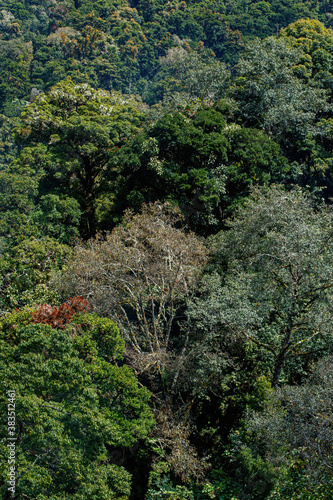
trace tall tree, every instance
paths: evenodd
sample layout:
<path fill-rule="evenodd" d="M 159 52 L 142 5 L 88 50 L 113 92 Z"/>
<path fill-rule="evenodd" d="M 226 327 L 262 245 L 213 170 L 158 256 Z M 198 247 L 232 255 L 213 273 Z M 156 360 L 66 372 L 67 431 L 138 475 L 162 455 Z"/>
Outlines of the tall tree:
<path fill-rule="evenodd" d="M 108 168 L 108 162 L 114 150 L 139 131 L 144 121 L 144 115 L 138 110 L 139 104 L 133 97 L 124 98 L 121 94 L 93 89 L 86 84 L 75 85 L 69 79 L 55 86 L 47 95 L 43 94 L 39 95 L 23 114 L 15 133 L 16 139 L 24 148 L 16 161 L 18 167 L 28 161 L 27 157 L 34 158 L 38 151 L 38 166 L 43 175 L 38 189 L 40 194 L 70 195 L 78 201 L 83 213 L 81 219 L 81 236 L 92 237 L 96 231 L 96 219 L 95 212 L 98 195 L 103 192 L 105 175 Z"/>
<path fill-rule="evenodd" d="M 286 192 L 278 186 L 269 189 L 256 190 L 230 223 L 230 229 L 217 235 L 213 240 L 211 268 L 220 274 L 205 277 L 201 296 L 195 303 L 193 315 L 197 317 L 198 324 L 220 337 L 223 333 L 238 338 L 258 349 L 259 357 L 264 354 L 271 374 L 272 385 L 277 386 L 281 380 L 292 379 L 303 371 L 309 361 L 331 351 L 333 343 L 332 314 L 333 260 L 333 211 L 322 207 L 315 211 L 310 200 L 299 190 Z"/>
<path fill-rule="evenodd" d="M 59 286 L 66 294 L 75 292 L 88 298 L 95 310 L 114 319 L 120 325 L 135 366 L 138 372 L 153 372 L 162 375 L 163 370 L 167 372 L 172 358 L 177 355 L 179 359 L 171 369 L 175 385 L 178 374 L 178 369 L 188 348 L 190 330 L 184 326 L 185 331 L 176 338 L 174 331 L 179 331 L 179 321 L 185 319 L 183 311 L 184 306 L 194 292 L 198 278 L 206 259 L 205 245 L 192 233 L 187 234 L 176 226 L 182 218 L 178 211 L 169 204 L 157 204 L 145 206 L 140 214 L 126 213 L 122 224 L 115 228 L 103 241 L 91 240 L 85 245 L 76 247 L 74 257 L 69 263 L 68 271 L 61 277 Z"/>
<path fill-rule="evenodd" d="M 280 36 L 291 44 L 290 45 L 299 49 L 306 55 L 301 58 L 300 65 L 295 67 L 296 74 L 302 75 L 308 78 L 312 76 L 319 85 L 325 88 L 329 88 L 332 93 L 332 77 L 333 63 L 331 54 L 333 45 L 333 30 L 326 27 L 316 19 L 300 19 L 280 31 Z"/>
<path fill-rule="evenodd" d="M 263 41 L 255 40 L 247 45 L 246 52 L 237 65 L 237 77 L 235 87 L 231 89 L 235 98 L 239 103 L 239 114 L 246 125 L 261 127 L 292 156 L 309 133 L 313 131 L 317 119 L 324 113 L 328 111 L 327 94 L 312 82 L 304 83 L 303 78 L 298 78 L 296 69 L 302 62 L 303 53 L 293 46 L 284 38 L 269 37 Z"/>
<path fill-rule="evenodd" d="M 94 309 L 104 316 L 109 316 L 117 322 L 126 341 L 127 360 L 139 378 L 154 394 L 153 403 L 158 420 L 156 437 L 158 441 L 159 461 L 165 456 L 174 474 L 187 481 L 192 477 L 201 478 L 205 466 L 200 461 L 194 448 L 189 441 L 190 431 L 187 424 L 187 407 L 186 397 L 182 398 L 180 376 L 184 369 L 191 351 L 192 329 L 185 312 L 186 305 L 195 292 L 199 276 L 206 261 L 206 249 L 202 241 L 193 233 L 186 233 L 180 228 L 181 214 L 168 203 L 144 206 L 140 214 L 126 213 L 122 224 L 117 227 L 103 240 L 92 240 L 76 247 L 73 258 L 69 259 L 68 268 L 60 277 L 58 288 L 67 296 L 75 290 L 89 299 Z"/>

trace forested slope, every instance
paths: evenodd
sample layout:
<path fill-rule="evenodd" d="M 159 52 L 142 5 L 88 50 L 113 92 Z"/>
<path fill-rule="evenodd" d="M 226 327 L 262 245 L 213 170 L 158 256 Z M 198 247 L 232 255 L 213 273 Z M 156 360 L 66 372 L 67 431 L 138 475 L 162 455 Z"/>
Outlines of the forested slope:
<path fill-rule="evenodd" d="M 0 497 L 4 499 L 169 500 L 328 500 L 332 498 L 333 254 L 333 109 L 333 10 L 331 1 L 251 0 L 210 1 L 112 0 L 0 0 L 0 382 L 1 388 Z M 14 434 L 16 477 L 9 491 L 11 449 L 6 445 Z M 8 416 L 9 402 L 15 414 Z"/>

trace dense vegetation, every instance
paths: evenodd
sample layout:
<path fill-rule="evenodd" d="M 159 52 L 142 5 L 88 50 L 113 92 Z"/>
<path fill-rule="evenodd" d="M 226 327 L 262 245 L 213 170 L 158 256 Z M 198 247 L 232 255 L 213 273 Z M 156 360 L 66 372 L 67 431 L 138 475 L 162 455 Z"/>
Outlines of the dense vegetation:
<path fill-rule="evenodd" d="M 333 436 L 333 238 L 333 14 L 331 1 L 253 0 L 130 0 L 1 0 L 0 9 L 0 375 L 1 396 L 0 451 L 0 499 L 51 500 L 328 500 L 332 498 Z M 8 492 L 8 395 L 15 391 L 16 493 Z"/>

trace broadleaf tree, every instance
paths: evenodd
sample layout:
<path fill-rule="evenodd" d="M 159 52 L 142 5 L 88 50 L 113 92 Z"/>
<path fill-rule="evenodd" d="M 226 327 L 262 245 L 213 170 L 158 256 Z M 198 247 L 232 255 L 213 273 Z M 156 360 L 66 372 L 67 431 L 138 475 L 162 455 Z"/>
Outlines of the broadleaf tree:
<path fill-rule="evenodd" d="M 274 186 L 270 188 L 255 189 L 249 199 L 229 223 L 229 230 L 220 233 L 214 237 L 211 250 L 212 259 L 209 266 L 211 273 L 204 276 L 201 296 L 195 302 L 192 314 L 197 319 L 199 327 L 215 332 L 217 340 L 228 334 L 238 338 L 258 349 L 259 357 L 265 356 L 265 363 L 271 373 L 271 384 L 276 387 L 282 380 L 293 380 L 303 373 L 308 363 L 331 351 L 333 344 L 332 315 L 333 214 L 330 208 L 321 207 L 315 210 L 309 198 L 299 190 L 287 192 L 280 187 Z"/>
<path fill-rule="evenodd" d="M 139 110 L 140 104 L 132 97 L 124 97 L 119 93 L 93 89 L 87 84 L 74 84 L 69 78 L 53 87 L 48 94 L 40 94 L 21 116 L 20 122 L 15 131 L 16 139 L 24 149 L 15 161 L 14 167 L 19 171 L 20 165 L 28 163 L 28 155 L 32 160 L 38 151 L 38 167 L 42 174 L 39 186 L 39 196 L 46 196 L 50 194 L 64 197 L 70 196 L 77 200 L 82 212 L 80 230 L 83 237 L 95 236 L 96 228 L 96 205 L 98 197 L 103 193 L 105 174 L 108 168 L 108 161 L 118 147 L 139 131 L 144 121 L 144 114 Z"/>
<path fill-rule="evenodd" d="M 118 323 L 125 338 L 129 356 L 138 373 L 150 372 L 162 376 L 164 372 L 172 374 L 170 385 L 174 388 L 188 348 L 190 330 L 187 326 L 175 339 L 174 330 L 180 328 L 179 323 L 185 321 L 184 307 L 195 291 L 198 279 L 206 260 L 206 248 L 202 241 L 193 233 L 186 233 L 177 226 L 182 218 L 178 210 L 167 203 L 163 204 L 157 203 L 143 207 L 140 214 L 126 213 L 122 224 L 115 228 L 104 240 L 91 240 L 84 245 L 79 245 L 75 248 L 73 257 L 69 259 L 68 268 L 58 280 L 58 289 L 65 294 L 81 295 L 87 298 L 98 313 L 112 318 Z"/>
<path fill-rule="evenodd" d="M 154 423 L 148 405 L 149 394 L 147 390 L 139 387 L 131 369 L 127 366 L 118 366 L 123 354 L 124 345 L 116 325 L 111 320 L 92 314 L 73 314 L 74 306 L 80 305 L 80 300 L 73 300 L 59 309 L 59 314 L 50 306 L 44 306 L 32 314 L 28 311 L 17 311 L 4 317 L 1 321 L 0 331 L 1 411 L 7 413 L 8 397 L 14 393 L 16 420 L 15 432 L 16 442 L 16 485 L 14 497 L 64 500 L 69 497 L 78 500 L 82 498 L 108 500 L 129 498 L 131 490 L 131 475 L 125 468 L 114 462 L 111 452 L 113 448 L 128 449 L 147 436 Z M 4 419 L 1 425 L 1 477 L 0 490 L 3 499 L 8 497 L 7 471 L 8 449 L 7 444 L 8 430 Z"/>

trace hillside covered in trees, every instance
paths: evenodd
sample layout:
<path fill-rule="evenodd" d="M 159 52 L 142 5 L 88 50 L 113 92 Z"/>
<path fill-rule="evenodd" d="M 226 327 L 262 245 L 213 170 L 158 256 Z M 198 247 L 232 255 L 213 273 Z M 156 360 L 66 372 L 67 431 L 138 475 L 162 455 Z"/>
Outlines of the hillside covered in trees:
<path fill-rule="evenodd" d="M 328 500 L 333 499 L 333 76 L 333 6 L 331 1 L 251 0 L 0 0 L 0 407 L 0 500 Z"/>

